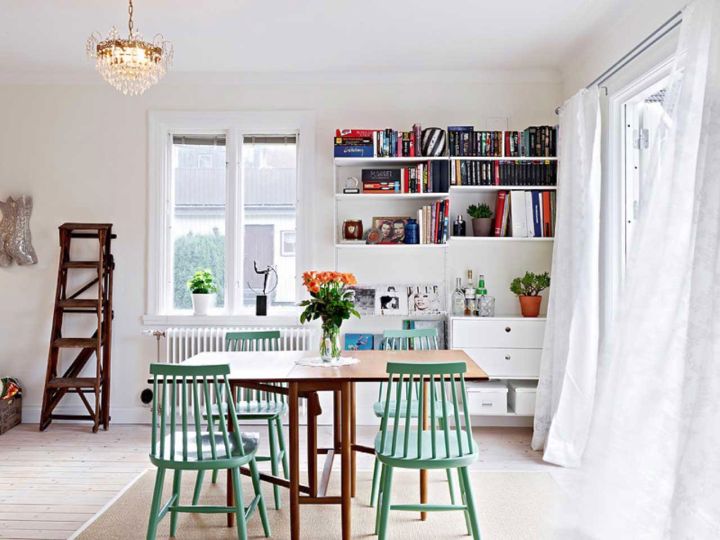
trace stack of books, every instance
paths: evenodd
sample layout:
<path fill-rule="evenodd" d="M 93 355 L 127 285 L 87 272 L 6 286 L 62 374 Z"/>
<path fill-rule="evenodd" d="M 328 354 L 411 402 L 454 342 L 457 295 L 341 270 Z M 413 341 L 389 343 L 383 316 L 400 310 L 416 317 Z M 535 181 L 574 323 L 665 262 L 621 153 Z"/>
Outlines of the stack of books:
<path fill-rule="evenodd" d="M 497 197 L 495 209 L 494 236 L 499 237 L 554 237 L 555 225 L 556 193 L 547 191 L 499 191 Z"/>
<path fill-rule="evenodd" d="M 456 160 L 451 163 L 452 167 L 450 181 L 451 185 L 470 186 L 489 186 L 494 185 L 505 186 L 554 186 L 557 182 L 557 162 L 549 160 L 541 161 L 505 161 L 501 160 L 489 161 L 476 161 Z"/>
<path fill-rule="evenodd" d="M 337 129 L 334 141 L 334 157 L 357 157 L 366 158 L 375 157 L 374 136 L 374 130 L 356 129 Z"/>
<path fill-rule="evenodd" d="M 363 193 L 447 193 L 449 188 L 448 163 L 437 161 L 431 161 L 398 168 L 384 168 L 362 169 L 361 176 L 363 187 Z"/>
<path fill-rule="evenodd" d="M 449 232 L 449 210 L 450 202 L 448 198 L 422 207 L 417 211 L 417 221 L 419 226 L 420 238 L 420 244 L 446 244 Z"/>
<path fill-rule="evenodd" d="M 475 131 L 473 126 L 448 126 L 448 143 L 450 155 L 455 156 L 467 157 L 471 156 L 476 157 L 502 157 L 502 149 L 503 133 L 500 131 Z"/>
<path fill-rule="evenodd" d="M 421 145 L 421 138 L 422 130 L 420 124 L 414 124 L 410 131 L 399 131 L 389 128 L 380 130 L 372 129 L 336 129 L 334 144 L 334 157 L 417 157 L 422 156 Z"/>
<path fill-rule="evenodd" d="M 515 131 L 508 131 L 504 133 L 504 156 L 509 157 L 553 157 L 557 155 L 557 128 L 553 126 L 531 126 L 521 132 Z"/>

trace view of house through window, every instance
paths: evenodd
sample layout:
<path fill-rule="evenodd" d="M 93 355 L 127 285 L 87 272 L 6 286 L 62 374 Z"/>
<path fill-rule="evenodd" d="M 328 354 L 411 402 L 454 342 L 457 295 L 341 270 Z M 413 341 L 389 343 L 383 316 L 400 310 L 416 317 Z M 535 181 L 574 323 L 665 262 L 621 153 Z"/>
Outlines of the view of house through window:
<path fill-rule="evenodd" d="M 296 139 L 294 135 L 284 136 L 244 136 L 242 148 L 242 180 L 244 192 L 243 221 L 244 225 L 243 280 L 243 304 L 248 307 L 255 304 L 255 290 L 262 290 L 263 278 L 254 272 L 254 261 L 261 270 L 271 265 L 277 268 L 278 284 L 270 299 L 271 305 L 293 305 L 296 300 L 296 264 L 295 255 L 297 162 Z"/>
<path fill-rule="evenodd" d="M 186 286 L 188 280 L 197 269 L 211 269 L 218 283 L 217 305 L 222 308 L 225 304 L 225 241 L 226 207 L 226 144 L 224 135 L 198 135 L 186 136 L 174 135 L 172 147 L 172 172 L 174 195 L 171 230 L 172 252 L 173 309 L 178 310 L 192 309 L 191 297 Z"/>

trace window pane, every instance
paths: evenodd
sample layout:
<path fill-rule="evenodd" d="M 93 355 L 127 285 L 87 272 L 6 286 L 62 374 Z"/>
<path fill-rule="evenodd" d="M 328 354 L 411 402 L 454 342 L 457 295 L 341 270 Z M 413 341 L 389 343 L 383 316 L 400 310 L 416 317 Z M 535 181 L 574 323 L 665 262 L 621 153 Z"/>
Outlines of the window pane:
<path fill-rule="evenodd" d="M 226 201 L 226 150 L 224 138 L 213 135 L 203 136 L 194 135 L 189 137 L 174 136 L 172 162 L 175 199 L 172 220 L 173 264 L 173 308 L 177 310 L 192 309 L 191 297 L 186 285 L 187 281 L 198 269 L 210 269 L 218 282 L 217 305 L 222 308 L 225 303 L 225 223 Z"/>
<path fill-rule="evenodd" d="M 255 273 L 254 266 L 255 261 L 260 271 L 272 265 L 277 269 L 278 286 L 270 296 L 271 305 L 290 305 L 296 302 L 295 288 L 296 280 L 295 240 L 296 222 L 296 141 L 294 136 L 246 136 L 243 141 L 242 158 L 244 193 L 244 259 L 243 263 L 244 277 L 243 303 L 247 306 L 254 305 L 256 292 L 263 289 L 263 276 Z M 270 278 L 269 286 L 274 285 L 274 279 Z"/>

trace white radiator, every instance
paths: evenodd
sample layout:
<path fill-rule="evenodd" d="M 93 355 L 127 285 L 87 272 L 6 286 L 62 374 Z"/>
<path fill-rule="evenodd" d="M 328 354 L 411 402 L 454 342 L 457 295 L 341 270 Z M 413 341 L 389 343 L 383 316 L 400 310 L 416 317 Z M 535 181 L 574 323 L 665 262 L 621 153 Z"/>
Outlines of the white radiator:
<path fill-rule="evenodd" d="M 312 328 L 300 327 L 180 327 L 164 329 L 164 334 L 166 339 L 165 356 L 165 361 L 169 363 L 179 363 L 201 352 L 225 351 L 225 335 L 229 332 L 279 330 L 281 334 L 280 341 L 280 350 L 291 351 L 302 351 L 311 350 L 317 347 L 318 331 Z"/>

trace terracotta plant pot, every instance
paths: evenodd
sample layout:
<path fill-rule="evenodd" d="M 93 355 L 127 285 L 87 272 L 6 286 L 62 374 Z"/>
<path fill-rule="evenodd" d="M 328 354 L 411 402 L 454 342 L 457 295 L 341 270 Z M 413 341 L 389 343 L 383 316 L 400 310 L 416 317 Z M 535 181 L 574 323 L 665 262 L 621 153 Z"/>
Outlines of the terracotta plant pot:
<path fill-rule="evenodd" d="M 538 317 L 540 310 L 542 300 L 542 296 L 519 296 L 521 311 L 523 317 Z"/>
<path fill-rule="evenodd" d="M 492 218 L 473 218 L 472 221 L 473 232 L 474 236 L 479 237 L 485 237 L 490 236 L 492 229 Z"/>

